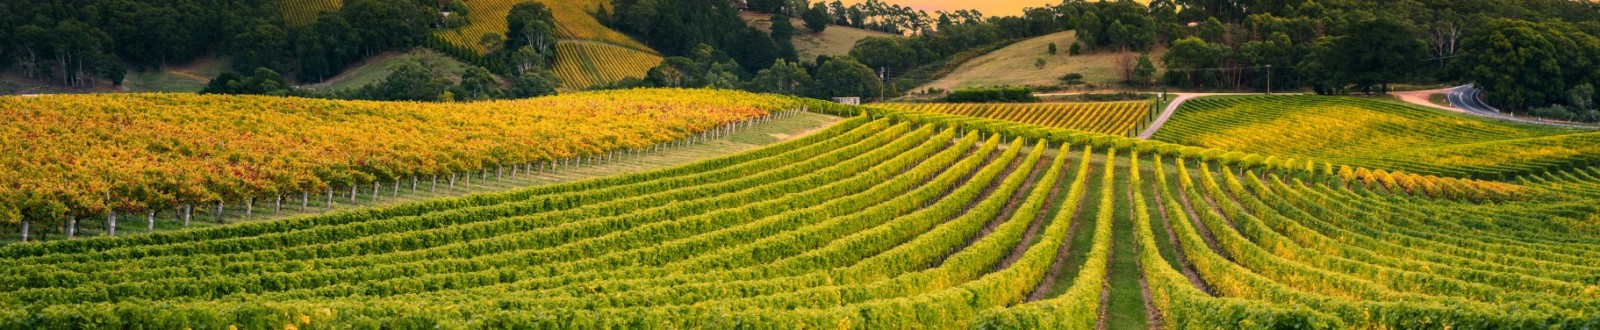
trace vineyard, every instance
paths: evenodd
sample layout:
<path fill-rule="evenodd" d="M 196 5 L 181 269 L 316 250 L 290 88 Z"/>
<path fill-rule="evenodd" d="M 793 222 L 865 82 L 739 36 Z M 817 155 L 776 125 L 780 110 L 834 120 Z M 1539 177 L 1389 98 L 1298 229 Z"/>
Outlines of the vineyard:
<path fill-rule="evenodd" d="M 315 22 L 319 13 L 336 11 L 343 6 L 343 0 L 280 0 L 285 21 L 293 26 L 302 26 L 311 24 Z"/>
<path fill-rule="evenodd" d="M 564 39 L 583 40 L 605 43 L 632 50 L 652 54 L 656 53 L 652 49 L 626 36 L 599 23 L 592 14 L 604 6 L 609 6 L 609 2 L 596 0 L 563 1 L 551 0 L 536 0 L 546 5 L 551 11 L 555 19 L 557 36 Z M 507 31 L 506 16 L 516 4 L 534 0 L 473 0 L 464 3 L 470 8 L 468 20 L 470 24 L 460 28 L 441 31 L 436 34 L 447 42 L 469 49 L 481 54 L 488 51 L 480 42 L 485 34 L 505 35 Z"/>
<path fill-rule="evenodd" d="M 0 246 L 0 328 L 581 328 L 972 328 L 995 329 L 1253 328 L 1314 329 L 1347 328 L 1595 328 L 1600 321 L 1600 163 L 1575 164 L 1488 182 L 1343 163 L 1219 150 L 962 115 L 842 106 L 775 97 L 693 91 L 624 91 L 529 101 L 565 104 L 586 116 L 608 107 L 612 116 L 746 118 L 770 109 L 797 107 L 851 118 L 820 132 L 754 151 L 651 172 L 323 215 L 149 234 Z M 202 136 L 217 137 L 212 125 L 254 128 L 290 121 L 277 105 L 245 117 L 124 111 L 94 120 L 127 135 L 154 130 L 144 117 L 177 118 Z M 495 142 L 450 142 L 453 135 L 497 141 L 507 135 L 543 135 L 518 126 L 485 135 L 463 116 L 452 126 L 463 133 L 429 131 L 418 144 L 458 155 L 426 159 L 442 161 L 468 153 L 457 149 Z M 197 155 L 222 147 L 219 137 L 197 146 L 166 146 L 141 138 L 117 143 L 132 154 L 171 150 Z M 75 100 L 65 97 L 15 101 L 31 106 L 5 109 L 9 117 L 53 118 L 41 112 Z M 697 108 L 751 110 L 672 112 L 646 106 L 663 100 L 717 100 Z M 103 131 L 89 122 L 43 129 L 51 135 Z M 391 134 L 430 127 L 404 124 L 360 129 L 361 134 Z M 297 129 L 296 143 L 320 143 L 330 131 Z M 116 101 L 156 110 L 164 96 L 145 96 Z M 582 123 L 579 132 L 606 131 L 596 120 L 561 118 Z M 306 111 L 359 115 L 298 100 Z M 549 148 L 536 143 L 501 150 L 509 155 Z M 237 151 L 203 159 L 252 159 Z M 78 173 L 49 167 L 21 173 Z M 556 141 L 593 141 L 580 135 Z M 185 96 L 191 102 L 222 102 Z"/>
<path fill-rule="evenodd" d="M 586 93 L 525 100 L 454 104 L 391 103 L 243 96 L 203 96 L 168 94 L 59 96 L 0 99 L 1 145 L 0 176 L 7 184 L 0 188 L 0 215 L 9 223 L 19 218 L 61 225 L 92 217 L 108 218 L 111 228 L 119 212 L 150 213 L 176 210 L 186 216 L 228 203 L 267 201 L 276 205 L 292 200 L 301 206 L 317 195 L 332 200 L 336 189 L 353 200 L 358 193 L 456 185 L 458 181 L 602 161 L 698 137 L 723 126 L 797 106 L 790 99 L 733 92 L 656 90 Z"/>
<path fill-rule="evenodd" d="M 1056 128 L 1063 128 L 1114 135 L 1132 136 L 1149 124 L 1152 106 L 1151 102 L 1099 102 L 1097 103 L 1029 103 L 1007 104 L 971 103 L 919 103 L 883 104 L 875 106 L 908 111 L 937 113 L 1004 120 Z"/>
<path fill-rule="evenodd" d="M 1587 131 L 1497 121 L 1441 112 L 1388 102 L 1350 98 L 1332 98 L 1301 96 L 1208 98 L 1187 102 L 1153 138 L 1161 141 L 1211 148 L 1248 151 L 1281 157 L 1318 159 L 1337 163 L 1448 176 L 1502 179 L 1600 162 L 1600 134 Z"/>
<path fill-rule="evenodd" d="M 557 49 L 561 54 L 570 54 L 574 56 L 558 56 L 553 71 L 561 80 L 565 88 L 582 89 L 597 85 L 615 82 L 630 78 L 643 78 L 646 72 L 663 61 L 662 57 L 607 44 L 573 41 L 558 42 Z"/>

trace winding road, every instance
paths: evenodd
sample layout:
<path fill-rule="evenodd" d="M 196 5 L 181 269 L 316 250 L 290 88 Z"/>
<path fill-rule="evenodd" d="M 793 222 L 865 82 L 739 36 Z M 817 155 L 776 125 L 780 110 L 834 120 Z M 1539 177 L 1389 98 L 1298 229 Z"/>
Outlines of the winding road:
<path fill-rule="evenodd" d="M 1460 113 L 1522 123 L 1582 129 L 1600 129 L 1597 126 L 1513 116 L 1503 113 L 1482 101 L 1482 91 L 1471 84 L 1454 87 L 1452 88 L 1394 93 L 1400 100 L 1410 103 Z M 1433 94 L 1444 94 L 1450 106 L 1447 107 L 1432 103 L 1428 97 Z"/>

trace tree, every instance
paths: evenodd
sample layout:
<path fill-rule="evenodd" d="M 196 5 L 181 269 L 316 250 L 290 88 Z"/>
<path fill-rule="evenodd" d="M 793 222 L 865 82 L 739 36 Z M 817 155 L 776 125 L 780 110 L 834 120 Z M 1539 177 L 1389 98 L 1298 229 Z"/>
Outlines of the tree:
<path fill-rule="evenodd" d="M 878 94 L 883 86 L 881 82 L 872 69 L 848 56 L 839 56 L 829 60 L 819 68 L 816 77 L 815 84 L 812 89 L 817 97 L 827 98 L 836 97 L 872 97 Z"/>
<path fill-rule="evenodd" d="M 231 41 L 230 53 L 234 54 L 232 65 L 233 69 L 239 71 L 247 71 L 262 67 L 278 71 L 285 71 L 288 65 L 286 50 L 289 46 L 288 33 L 279 26 L 264 22 L 260 22 L 250 29 L 235 36 Z"/>
<path fill-rule="evenodd" d="M 747 87 L 750 91 L 793 95 L 801 95 L 805 88 L 813 83 L 811 76 L 797 63 L 778 60 L 770 67 L 759 72 L 749 83 Z"/>
<path fill-rule="evenodd" d="M 1600 56 L 1600 40 L 1563 23 L 1538 23 L 1506 19 L 1496 19 L 1489 22 L 1464 38 L 1453 64 L 1464 80 L 1473 82 L 1484 91 L 1489 102 L 1507 111 L 1521 111 L 1569 100 L 1569 89 L 1565 86 L 1574 86 L 1593 82 L 1597 64 L 1595 58 Z"/>
<path fill-rule="evenodd" d="M 1084 75 L 1077 73 L 1068 73 L 1058 78 L 1062 85 L 1067 87 L 1069 89 L 1085 84 Z"/>
<path fill-rule="evenodd" d="M 1043 58 L 1036 58 L 1034 65 L 1037 69 L 1042 69 L 1047 65 L 1047 61 Z"/>
<path fill-rule="evenodd" d="M 1148 54 L 1141 54 L 1137 59 L 1133 71 L 1133 83 L 1140 85 L 1149 85 L 1153 80 L 1157 70 Z"/>
<path fill-rule="evenodd" d="M 794 61 L 798 61 L 798 54 L 793 44 L 792 40 L 795 33 L 795 29 L 791 23 L 789 17 L 781 14 L 771 16 L 771 38 L 777 48 L 778 56 L 783 59 Z"/>
<path fill-rule="evenodd" d="M 346 0 L 340 10 L 340 14 L 356 31 L 363 50 L 369 55 L 384 50 L 407 47 L 420 44 L 427 35 L 432 23 L 440 21 L 438 10 L 422 4 L 414 0 Z"/>
<path fill-rule="evenodd" d="M 780 13 L 784 8 L 785 4 L 785 0 L 748 0 L 747 4 L 750 10 L 767 13 Z"/>
<path fill-rule="evenodd" d="M 548 60 L 549 56 L 537 50 L 532 46 L 523 46 L 511 55 L 511 68 L 514 70 L 513 75 L 518 75 L 535 70 L 544 70 L 549 63 Z"/>
<path fill-rule="evenodd" d="M 691 59 L 683 57 L 667 57 L 662 63 L 648 71 L 646 77 L 645 81 L 653 86 L 677 88 L 692 87 L 692 77 L 698 76 L 697 64 Z"/>
<path fill-rule="evenodd" d="M 1047 49 L 1047 53 L 1050 55 L 1056 55 L 1058 52 L 1058 48 L 1056 44 L 1057 43 L 1052 42 L 1050 44 L 1049 42 Z"/>
<path fill-rule="evenodd" d="M 868 37 L 860 40 L 853 46 L 849 53 L 851 57 L 872 68 L 886 67 L 893 69 L 907 69 L 913 66 L 917 57 L 917 52 L 906 44 L 903 39 L 891 37 Z"/>
<path fill-rule="evenodd" d="M 559 83 L 559 79 L 548 71 L 540 69 L 525 73 L 517 77 L 513 82 L 508 94 L 514 98 L 523 98 L 543 96 L 556 94 Z"/>
<path fill-rule="evenodd" d="M 461 78 L 461 82 L 455 87 L 455 94 L 457 98 L 463 101 L 473 101 L 497 98 L 500 91 L 492 74 L 486 69 L 474 66 L 467 69 L 463 74 Z"/>
<path fill-rule="evenodd" d="M 531 1 L 517 4 L 511 10 L 506 19 L 508 28 L 505 40 L 505 49 L 521 52 L 523 47 L 531 47 L 533 51 L 540 55 L 540 65 L 546 67 L 554 63 L 556 53 L 554 48 L 557 40 L 555 35 L 554 20 L 552 12 L 540 2 Z"/>
<path fill-rule="evenodd" d="M 825 31 L 829 25 L 833 24 L 834 18 L 828 13 L 828 9 L 823 3 L 818 2 L 803 14 L 802 18 L 807 29 L 815 33 L 820 33 Z"/>
<path fill-rule="evenodd" d="M 1379 93 L 1388 93 L 1390 83 L 1404 79 L 1414 73 L 1423 61 L 1426 53 L 1426 47 L 1416 36 L 1415 29 L 1405 22 L 1392 18 L 1380 17 L 1376 19 L 1356 23 L 1338 49 L 1352 55 L 1345 69 L 1356 72 L 1354 84 L 1359 88 L 1367 89 L 1374 86 L 1380 87 Z"/>
<path fill-rule="evenodd" d="M 745 72 L 755 72 L 763 68 L 767 63 L 771 63 L 780 57 L 779 49 L 775 42 L 766 34 L 752 27 L 745 27 L 742 33 L 735 36 L 737 41 L 725 48 L 729 56 L 740 65 Z"/>
<path fill-rule="evenodd" d="M 795 29 L 792 24 L 790 17 L 782 14 L 776 14 L 771 17 L 771 36 L 773 40 L 781 44 L 790 42 L 795 34 Z"/>
<path fill-rule="evenodd" d="M 1177 41 L 1170 47 L 1168 53 L 1164 55 L 1163 60 L 1167 68 L 1166 79 L 1168 84 L 1189 87 L 1202 87 L 1215 85 L 1214 71 L 1204 69 L 1216 68 L 1218 60 L 1223 51 L 1222 47 L 1214 46 L 1199 38 L 1190 36 Z"/>

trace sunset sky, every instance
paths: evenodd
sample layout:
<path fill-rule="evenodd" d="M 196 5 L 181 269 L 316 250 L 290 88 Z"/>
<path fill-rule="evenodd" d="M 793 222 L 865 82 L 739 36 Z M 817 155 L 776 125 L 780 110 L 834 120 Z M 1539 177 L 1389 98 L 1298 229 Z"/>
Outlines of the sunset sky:
<path fill-rule="evenodd" d="M 1030 7 L 1037 7 L 1047 4 L 1059 4 L 1061 0 L 982 0 L 974 1 L 944 0 L 881 0 L 886 3 L 898 4 L 927 11 L 931 14 L 935 11 L 941 10 L 946 11 L 953 11 L 963 9 L 977 9 L 986 16 L 1015 16 L 1020 15 L 1023 8 Z M 844 4 L 849 5 L 863 2 L 867 0 L 841 0 Z M 831 4 L 832 0 L 828 0 Z"/>

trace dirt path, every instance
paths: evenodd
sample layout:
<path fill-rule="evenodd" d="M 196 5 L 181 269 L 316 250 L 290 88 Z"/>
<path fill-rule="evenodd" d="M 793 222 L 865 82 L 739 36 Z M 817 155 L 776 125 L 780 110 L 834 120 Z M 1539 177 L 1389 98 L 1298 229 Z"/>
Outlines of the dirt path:
<path fill-rule="evenodd" d="M 1138 275 L 1138 281 L 1146 313 L 1146 323 L 1149 329 L 1161 330 L 1165 328 L 1159 312 L 1153 302 L 1145 270 L 1142 259 L 1143 253 L 1140 242 L 1142 242 L 1141 232 L 1134 229 L 1133 234 L 1134 241 L 1133 250 L 1135 253 L 1134 261 L 1135 269 Z M 1128 200 L 1135 201 L 1134 195 L 1135 189 L 1141 189 L 1141 187 L 1132 186 L 1131 182 L 1128 191 Z M 1134 208 L 1143 207 L 1147 208 L 1148 204 L 1142 204 L 1135 205 L 1131 205 L 1129 213 L 1137 213 Z M 1131 221 L 1140 221 L 1142 220 L 1132 216 Z M 1135 228 L 1138 228 L 1138 224 L 1135 224 Z M 1150 219 L 1143 219 L 1144 222 Z"/>
<path fill-rule="evenodd" d="M 1433 103 L 1430 99 L 1431 95 L 1438 94 L 1446 94 L 1453 88 L 1440 89 L 1416 91 L 1392 92 L 1391 95 L 1404 102 L 1416 105 L 1438 109 L 1458 113 L 1467 113 L 1463 110 L 1452 106 L 1446 106 Z"/>
<path fill-rule="evenodd" d="M 1217 295 L 1215 291 L 1199 276 L 1196 270 L 1188 260 L 1173 229 L 1168 222 L 1166 217 L 1167 211 L 1163 200 L 1161 194 L 1153 194 L 1158 209 L 1163 218 L 1162 224 L 1168 234 L 1169 245 L 1172 247 L 1175 258 L 1182 272 L 1196 288 L 1213 296 Z"/>
<path fill-rule="evenodd" d="M 1191 222 L 1206 243 L 1212 250 L 1232 262 L 1232 257 L 1225 252 L 1220 246 L 1208 228 L 1203 225 L 1195 208 L 1185 192 L 1176 192 L 1185 210 L 1189 215 Z"/>
<path fill-rule="evenodd" d="M 999 271 L 1007 268 L 1021 258 L 1032 244 L 1029 244 L 1034 241 L 1044 222 L 1048 218 L 1049 214 L 1048 210 L 1054 205 L 1054 201 L 1059 195 L 1061 185 L 1059 179 L 1057 183 L 1052 187 L 1047 197 L 1041 207 L 1041 212 L 1032 219 L 1029 226 L 1016 247 L 1004 258 L 995 266 L 994 270 Z M 1058 175 L 1063 177 L 1067 175 L 1066 171 L 1062 171 Z M 1070 231 L 1076 227 L 1069 227 Z M 1075 226 L 1076 222 L 1071 225 Z"/>
<path fill-rule="evenodd" d="M 1068 231 L 1063 243 L 1058 249 L 1051 266 L 1043 279 L 1025 299 L 1030 302 L 1043 299 L 1052 291 L 1061 271 L 1065 268 L 1071 249 L 1071 244 L 1077 233 L 1083 214 L 1084 196 L 1080 195 L 1078 201 L 1067 201 L 1076 204 Z M 1078 175 L 1090 175 L 1094 170 L 1092 165 L 1089 171 Z M 1040 218 L 1047 216 L 1048 212 L 1040 213 Z M 1052 191 L 1051 201 L 1055 196 L 1057 191 Z M 1048 201 L 1044 209 L 1049 210 Z M 1040 220 L 1036 219 L 1034 224 L 1038 225 Z M 1059 190 L 1059 183 L 1056 190 Z"/>
<path fill-rule="evenodd" d="M 1143 131 L 1138 136 L 1138 138 L 1148 140 L 1171 118 L 1183 103 L 1196 98 L 1210 96 L 1243 95 L 1262 95 L 1264 94 L 1241 93 L 1170 93 L 1176 96 L 1167 105 L 1159 116 Z"/>

